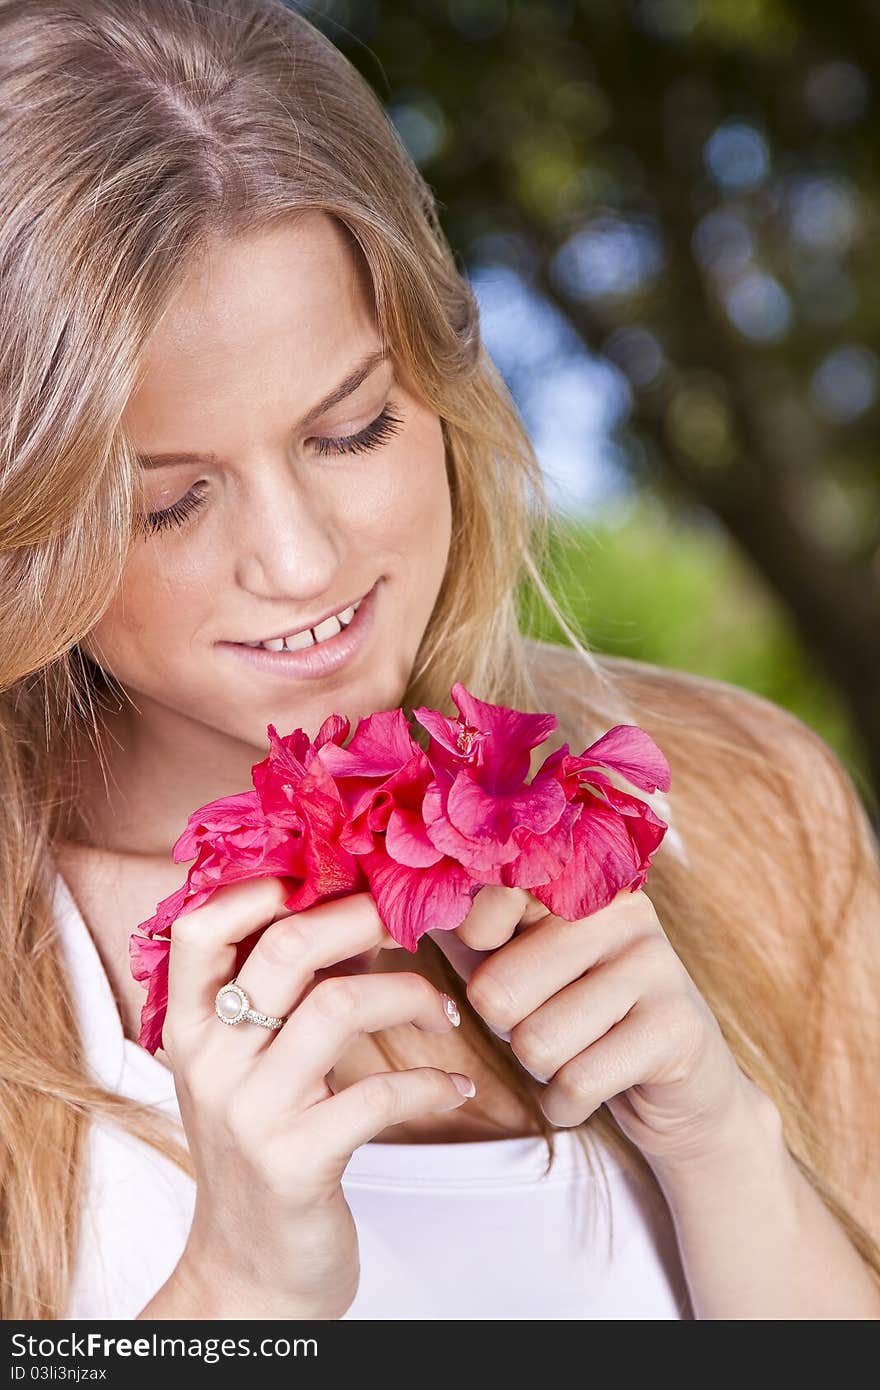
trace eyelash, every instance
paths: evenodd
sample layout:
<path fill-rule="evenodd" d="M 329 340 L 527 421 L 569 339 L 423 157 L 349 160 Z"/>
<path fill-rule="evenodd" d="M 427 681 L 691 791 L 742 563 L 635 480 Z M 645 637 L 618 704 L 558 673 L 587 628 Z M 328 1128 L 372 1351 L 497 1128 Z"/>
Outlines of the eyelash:
<path fill-rule="evenodd" d="M 322 457 L 366 452 L 378 447 L 396 434 L 404 422 L 386 405 L 377 417 L 367 426 L 355 435 L 337 438 L 315 439 L 316 451 Z M 167 509 L 147 514 L 142 525 L 143 534 L 151 534 L 171 526 L 181 526 L 200 509 L 205 500 L 204 483 L 198 483 L 179 501 Z"/>

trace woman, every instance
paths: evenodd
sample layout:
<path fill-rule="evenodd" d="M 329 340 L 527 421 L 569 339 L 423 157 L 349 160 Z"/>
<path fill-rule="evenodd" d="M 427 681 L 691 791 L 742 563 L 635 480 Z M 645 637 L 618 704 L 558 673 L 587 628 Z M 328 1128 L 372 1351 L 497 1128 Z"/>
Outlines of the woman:
<path fill-rule="evenodd" d="M 869 825 L 849 779 L 826 745 L 791 714 L 732 686 L 585 652 L 541 584 L 545 507 L 536 460 L 506 391 L 481 347 L 475 302 L 437 225 L 431 195 L 368 88 L 326 38 L 276 0 L 0 0 L 3 470 L 0 486 L 0 869 L 6 1009 L 0 1010 L 3 1317 L 875 1317 L 880 1307 L 877 1126 L 869 1094 L 876 1069 L 880 868 Z M 558 737 L 579 751 L 616 721 L 640 724 L 671 762 L 670 831 L 643 890 L 622 893 L 586 925 L 555 919 L 522 890 L 484 888 L 458 932 L 428 934 L 414 955 L 393 949 L 367 893 L 289 914 L 278 878 L 228 886 L 174 924 L 164 1051 L 137 1048 L 143 989 L 129 974 L 128 937 L 182 881 L 170 850 L 195 806 L 248 788 L 270 724 L 315 734 L 325 716 L 424 704 L 447 710 L 455 679 L 486 700 L 560 715 Z M 563 624 L 571 650 L 523 640 L 514 597 L 529 579 Z M 263 1022 L 224 1027 L 214 999 L 234 973 L 235 943 L 262 931 L 238 978 Z M 571 1219 L 604 1174 L 613 1232 Z"/>

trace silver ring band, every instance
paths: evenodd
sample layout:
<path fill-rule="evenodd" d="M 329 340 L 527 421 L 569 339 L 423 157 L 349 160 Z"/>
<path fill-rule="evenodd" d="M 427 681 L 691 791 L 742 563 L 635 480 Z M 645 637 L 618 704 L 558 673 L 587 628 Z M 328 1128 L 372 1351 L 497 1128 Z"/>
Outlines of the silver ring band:
<path fill-rule="evenodd" d="M 215 997 L 215 1015 L 225 1024 L 233 1026 L 243 1022 L 250 1022 L 271 1030 L 276 1030 L 282 1027 L 286 1019 L 275 1016 L 268 1015 L 251 1007 L 250 1001 L 244 989 L 233 979 L 219 989 Z"/>

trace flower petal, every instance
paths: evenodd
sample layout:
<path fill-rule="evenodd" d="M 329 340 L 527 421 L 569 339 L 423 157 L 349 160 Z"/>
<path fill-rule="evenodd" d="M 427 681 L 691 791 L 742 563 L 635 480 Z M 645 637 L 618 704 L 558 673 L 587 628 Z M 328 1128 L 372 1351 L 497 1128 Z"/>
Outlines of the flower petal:
<path fill-rule="evenodd" d="M 346 749 L 327 743 L 320 752 L 321 761 L 335 777 L 385 777 L 396 771 L 417 752 L 422 750 L 412 737 L 403 709 L 398 708 L 390 711 L 381 711 L 361 720 Z"/>
<path fill-rule="evenodd" d="M 549 713 L 524 713 L 505 706 L 482 701 L 470 693 L 460 681 L 452 686 L 452 697 L 461 713 L 459 721 L 450 721 L 438 711 L 423 707 L 414 708 L 413 714 L 432 735 L 432 744 L 427 756 L 433 761 L 437 757 L 437 771 L 449 771 L 456 758 L 481 769 L 480 781 L 492 792 L 508 792 L 521 787 L 529 773 L 531 764 L 530 751 L 559 726 L 557 717 Z M 474 733 L 468 741 L 466 750 L 462 751 L 459 737 L 465 726 Z"/>
<path fill-rule="evenodd" d="M 430 930 L 450 930 L 460 925 L 471 909 L 474 895 L 480 886 L 459 864 L 446 860 L 427 868 L 415 869 L 396 863 L 380 851 L 362 859 L 380 917 L 394 940 L 411 952 L 415 951 L 421 935 Z"/>
<path fill-rule="evenodd" d="M 630 885 L 639 873 L 640 861 L 627 828 L 627 819 L 616 810 L 593 798 L 582 805 L 582 814 L 573 826 L 573 854 L 562 874 L 551 883 L 534 887 L 533 894 L 554 914 L 571 922 L 587 916 L 607 905 L 621 889 Z"/>
<path fill-rule="evenodd" d="M 635 725 L 620 724 L 615 726 L 587 748 L 579 757 L 583 767 L 596 764 L 615 770 L 634 786 L 649 792 L 657 790 L 668 791 L 671 784 L 670 768 L 662 751 L 644 730 Z"/>
<path fill-rule="evenodd" d="M 446 805 L 446 814 L 457 830 L 473 839 L 507 841 L 515 830 L 522 829 L 539 834 L 546 833 L 558 821 L 566 807 L 566 798 L 560 783 L 552 778 L 520 788 L 515 792 L 494 794 L 486 790 L 475 778 L 469 768 L 458 774 L 449 790 Z"/>
<path fill-rule="evenodd" d="M 129 945 L 131 966 L 133 977 L 147 984 L 147 997 L 141 1011 L 138 1044 L 153 1054 L 162 1044 L 162 1031 L 168 1003 L 168 976 L 170 941 L 131 934 Z"/>
<path fill-rule="evenodd" d="M 389 818 L 385 838 L 386 853 L 396 862 L 409 867 L 427 867 L 436 863 L 443 857 L 442 852 L 429 840 L 420 811 L 401 807 L 394 809 Z"/>

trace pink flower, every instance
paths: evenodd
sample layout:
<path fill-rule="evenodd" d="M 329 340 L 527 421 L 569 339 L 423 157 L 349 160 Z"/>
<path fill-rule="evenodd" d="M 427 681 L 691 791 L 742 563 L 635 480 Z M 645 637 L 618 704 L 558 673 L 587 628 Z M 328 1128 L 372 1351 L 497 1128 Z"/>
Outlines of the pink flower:
<path fill-rule="evenodd" d="M 578 814 L 569 807 L 565 791 L 554 771 L 559 754 L 549 756 L 528 785 L 531 751 L 559 726 L 553 714 L 526 714 L 478 700 L 457 682 L 451 692 L 461 714 L 456 722 L 422 706 L 413 712 L 431 735 L 428 757 L 435 775 L 422 803 L 426 830 L 433 844 L 463 864 L 483 883 L 530 888 L 557 875 L 572 854 L 572 826 Z"/>
<path fill-rule="evenodd" d="M 142 1008 L 138 1043 L 152 1054 L 162 1045 L 162 1028 L 167 1008 L 170 940 L 159 936 L 150 937 L 131 933 L 129 946 L 131 972 L 134 978 L 147 986 L 147 999 Z"/>
<path fill-rule="evenodd" d="M 300 881 L 299 887 L 285 904 L 294 912 L 322 901 L 365 889 L 366 885 L 359 864 L 340 838 L 346 823 L 346 809 L 338 788 L 318 755 L 322 747 L 335 747 L 337 739 L 345 737 L 349 728 L 349 722 L 332 715 L 324 723 L 311 746 L 301 730 L 286 738 L 279 738 L 274 727 L 268 726 L 272 747 L 268 759 L 254 766 L 252 773 L 267 823 L 295 829 L 297 847 L 296 876 Z"/>
<path fill-rule="evenodd" d="M 430 736 L 427 752 L 415 741 L 402 709 L 378 712 L 360 720 L 348 746 L 349 720 L 330 714 L 312 742 L 301 728 L 284 737 L 268 725 L 269 754 L 251 768 L 254 790 L 220 798 L 192 813 L 172 852 L 175 863 L 193 859 L 184 885 L 162 901 L 130 941 L 131 973 L 148 988 L 138 1042 L 153 1053 L 160 1046 L 167 1003 L 171 927 L 177 917 L 204 904 L 221 885 L 270 875 L 287 881 L 290 912 L 368 888 L 393 939 L 413 953 L 425 932 L 457 928 L 484 884 L 527 888 L 555 914 L 574 921 L 600 909 L 624 887 L 639 888 L 667 827 L 644 800 L 615 785 L 614 776 L 643 791 L 668 790 L 671 775 L 664 754 L 642 729 L 618 724 L 578 756 L 565 744 L 547 756 L 530 782 L 531 752 L 559 727 L 554 714 L 522 712 L 481 701 L 457 681 L 451 693 L 460 715 L 454 720 L 423 706 L 413 712 Z M 258 931 L 237 945 L 236 974 L 261 935 Z"/>
<path fill-rule="evenodd" d="M 644 731 L 634 725 L 616 725 L 577 757 L 560 748 L 556 769 L 571 804 L 581 808 L 573 827 L 573 853 L 559 876 L 534 888 L 532 893 L 554 913 L 570 921 L 585 917 L 607 905 L 626 886 L 634 893 L 645 880 L 650 861 L 668 828 L 645 801 L 615 787 L 603 768 L 618 773 L 644 792 L 667 791 L 671 784 L 670 768 L 662 752 Z"/>
<path fill-rule="evenodd" d="M 650 737 L 635 725 L 616 725 L 579 756 L 571 755 L 567 742 L 548 756 L 527 786 L 531 750 L 559 726 L 555 715 L 528 715 L 477 700 L 458 682 L 451 692 L 460 714 L 456 722 L 424 707 L 413 711 L 432 736 L 428 754 L 436 775 L 422 806 L 429 838 L 486 882 L 527 889 L 557 915 L 576 921 L 605 905 L 625 886 L 634 891 L 644 880 L 650 860 L 667 828 L 644 801 L 614 788 L 606 772 L 589 770 L 605 766 L 647 792 L 670 787 L 670 773 L 665 757 Z"/>
<path fill-rule="evenodd" d="M 422 805 L 433 776 L 431 766 L 422 749 L 412 738 L 402 709 L 373 714 L 360 722 L 347 749 L 325 744 L 318 756 L 333 775 L 348 812 L 348 822 L 341 835 L 342 843 L 358 856 L 381 917 L 393 939 L 413 952 L 425 931 L 455 929 L 467 915 L 480 885 L 456 860 L 443 854 L 429 839 L 422 817 Z"/>
<path fill-rule="evenodd" d="M 196 861 L 189 871 L 187 905 L 192 908 L 202 905 L 220 885 L 257 877 L 274 875 L 299 879 L 304 877 L 303 864 L 306 830 L 298 816 L 291 812 L 289 827 L 272 822 L 265 814 L 257 793 L 252 792 L 219 799 L 204 806 L 189 817 L 187 827 L 172 849 L 174 862 L 184 862 L 196 856 Z M 164 930 L 166 922 L 153 919 L 155 927 L 146 929 L 150 935 L 155 930 Z M 197 895 L 199 902 L 190 900 Z"/>

